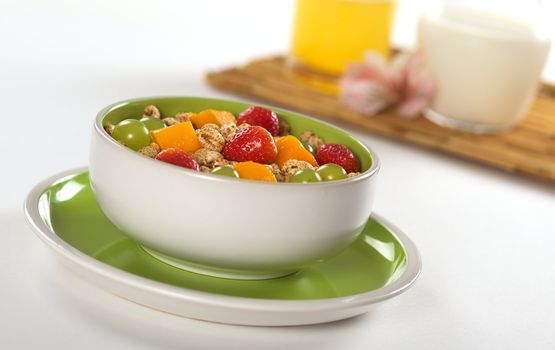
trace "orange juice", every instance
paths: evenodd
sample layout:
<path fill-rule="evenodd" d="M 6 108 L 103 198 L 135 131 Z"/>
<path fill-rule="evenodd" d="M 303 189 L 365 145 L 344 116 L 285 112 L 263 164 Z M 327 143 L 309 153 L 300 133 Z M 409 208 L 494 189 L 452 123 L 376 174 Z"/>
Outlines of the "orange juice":
<path fill-rule="evenodd" d="M 293 31 L 292 48 L 292 56 L 295 61 L 311 68 L 336 75 L 342 73 L 347 63 L 353 61 L 360 61 L 363 57 L 365 51 L 370 50 L 376 51 L 388 56 L 390 52 L 390 31 L 394 13 L 395 0 L 297 0 L 296 15 Z"/>

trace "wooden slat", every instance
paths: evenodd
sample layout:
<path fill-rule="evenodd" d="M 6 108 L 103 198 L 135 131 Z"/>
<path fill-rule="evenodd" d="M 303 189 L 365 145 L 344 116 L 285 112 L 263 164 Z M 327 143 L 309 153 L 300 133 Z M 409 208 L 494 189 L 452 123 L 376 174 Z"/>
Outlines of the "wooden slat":
<path fill-rule="evenodd" d="M 543 85 L 539 95 L 521 125 L 510 131 L 496 135 L 476 135 L 439 127 L 424 118 L 409 120 L 396 116 L 393 111 L 386 111 L 376 116 L 368 117 L 359 114 L 342 106 L 333 93 L 314 88 L 307 84 L 295 73 L 290 70 L 282 56 L 274 56 L 253 61 L 243 66 L 210 73 L 206 77 L 207 82 L 213 87 L 266 101 L 281 106 L 328 120 L 355 126 L 365 131 L 415 144 L 479 162 L 508 171 L 525 174 L 549 181 L 555 182 L 555 87 L 547 85 Z"/>

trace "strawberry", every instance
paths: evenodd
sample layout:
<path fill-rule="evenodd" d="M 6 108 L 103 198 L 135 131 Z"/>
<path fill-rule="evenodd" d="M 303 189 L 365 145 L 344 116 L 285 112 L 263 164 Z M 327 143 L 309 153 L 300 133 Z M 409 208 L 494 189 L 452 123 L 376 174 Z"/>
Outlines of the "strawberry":
<path fill-rule="evenodd" d="M 273 136 L 277 136 L 279 132 L 279 121 L 277 115 L 272 111 L 268 109 L 258 106 L 252 106 L 240 113 L 237 119 L 237 125 L 240 125 L 244 123 L 248 123 L 249 125 L 260 126 L 264 128 L 270 132 Z"/>
<path fill-rule="evenodd" d="M 159 152 L 155 159 L 182 167 L 198 171 L 200 171 L 200 167 L 196 160 L 192 158 L 189 154 L 179 149 L 173 148 L 169 148 Z"/>
<path fill-rule="evenodd" d="M 266 164 L 269 164 L 273 162 L 277 154 L 277 149 L 272 136 L 266 129 L 260 126 L 250 126 L 246 128 L 238 130 L 224 146 L 222 153 L 227 160 L 240 162 L 249 161 Z"/>
<path fill-rule="evenodd" d="M 347 173 L 356 172 L 360 172 L 360 162 L 356 157 L 348 148 L 343 145 L 339 144 L 323 144 L 318 150 L 316 154 L 316 158 L 317 162 L 321 165 L 329 163 L 334 163 L 344 168 Z"/>

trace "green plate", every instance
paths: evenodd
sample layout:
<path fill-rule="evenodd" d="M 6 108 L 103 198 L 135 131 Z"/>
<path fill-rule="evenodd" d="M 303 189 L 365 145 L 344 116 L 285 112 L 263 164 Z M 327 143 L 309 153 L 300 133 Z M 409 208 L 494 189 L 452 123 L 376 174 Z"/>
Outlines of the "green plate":
<path fill-rule="evenodd" d="M 252 298 L 302 300 L 342 297 L 364 293 L 378 289 L 387 285 L 398 279 L 405 272 L 407 265 L 407 255 L 403 246 L 398 239 L 390 230 L 375 219 L 370 218 L 360 237 L 342 253 L 335 257 L 307 267 L 290 276 L 275 279 L 251 281 L 217 278 L 185 271 L 166 264 L 154 258 L 143 250 L 140 245 L 126 236 L 111 223 L 101 211 L 93 195 L 89 182 L 88 172 L 82 172 L 64 177 L 48 187 L 39 198 L 39 212 L 43 220 L 58 237 L 83 253 L 103 263 L 138 276 L 182 288 L 211 293 Z"/>

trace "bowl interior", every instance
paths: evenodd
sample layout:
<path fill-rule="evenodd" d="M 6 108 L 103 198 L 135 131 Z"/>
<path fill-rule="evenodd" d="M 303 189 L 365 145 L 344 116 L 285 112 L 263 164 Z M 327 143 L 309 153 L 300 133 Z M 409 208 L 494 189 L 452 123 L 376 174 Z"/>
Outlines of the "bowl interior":
<path fill-rule="evenodd" d="M 179 112 L 199 112 L 206 109 L 211 109 L 226 110 L 232 113 L 236 116 L 252 104 L 224 100 L 192 97 L 161 97 L 159 98 L 149 98 L 133 100 L 117 104 L 107 108 L 101 116 L 101 122 L 103 125 L 110 124 L 117 124 L 119 121 L 130 118 L 138 119 L 142 116 L 144 107 L 150 104 L 157 106 L 163 116 L 173 116 Z M 278 116 L 289 124 L 291 129 L 291 134 L 297 136 L 304 131 L 309 130 L 313 132 L 324 139 L 326 143 L 337 143 L 345 145 L 357 156 L 360 161 L 362 172 L 367 171 L 371 166 L 373 162 L 372 154 L 366 146 L 347 133 L 327 123 L 292 112 L 270 106 L 269 108 L 273 110 Z"/>

